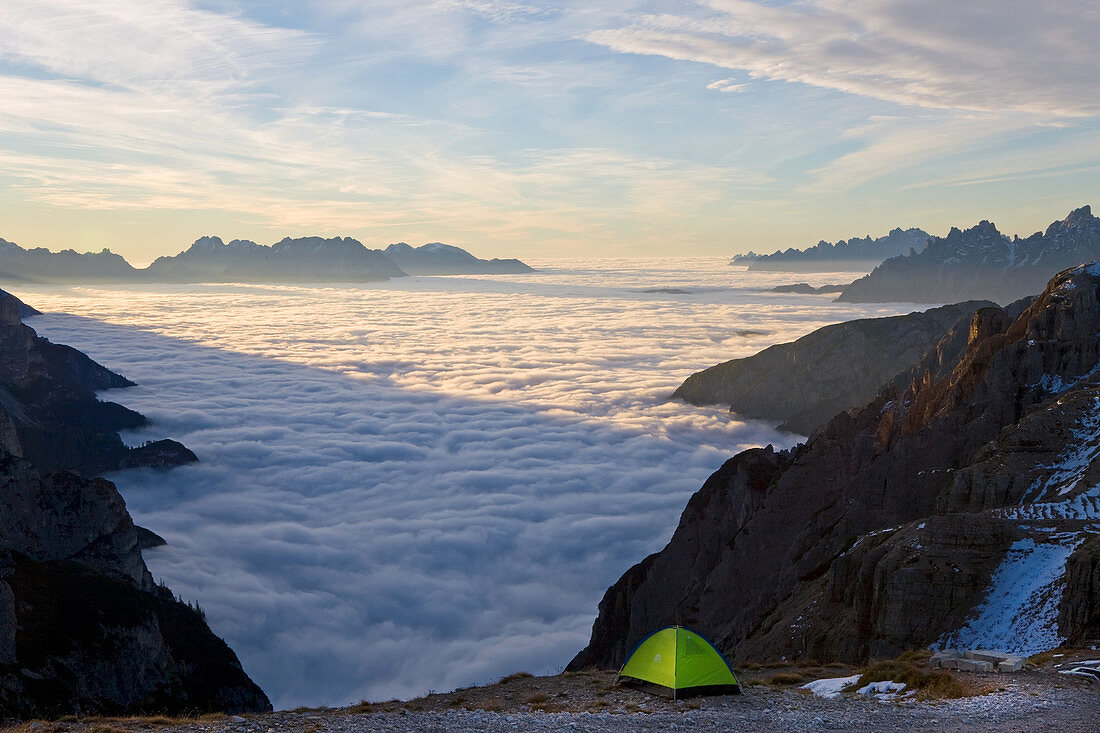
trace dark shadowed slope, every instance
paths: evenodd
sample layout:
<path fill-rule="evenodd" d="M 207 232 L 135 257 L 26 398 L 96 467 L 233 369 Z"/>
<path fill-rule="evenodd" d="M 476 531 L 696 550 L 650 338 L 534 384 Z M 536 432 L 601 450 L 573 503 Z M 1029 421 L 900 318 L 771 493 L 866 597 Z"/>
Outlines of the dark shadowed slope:
<path fill-rule="evenodd" d="M 949 302 L 978 298 L 1007 303 L 1041 290 L 1047 280 L 1060 270 L 1100 258 L 1100 219 L 1092 215 L 1090 207 L 1085 206 L 1070 213 L 1064 220 L 1053 222 L 1045 232 L 1038 232 L 1026 238 L 1009 238 L 999 232 L 991 222 L 984 221 L 964 231 L 954 228 L 945 238 L 933 237 L 924 251 L 889 259 L 869 274 L 848 286 L 837 300 L 851 302 Z"/>
<path fill-rule="evenodd" d="M 1060 273 L 1017 319 L 999 308 L 983 308 L 972 316 L 964 355 L 949 373 L 938 377 L 950 336 L 863 408 L 836 416 L 806 444 L 778 454 L 769 448 L 748 450 L 731 459 L 692 497 L 668 546 L 630 569 L 604 596 L 590 643 L 570 665 L 612 667 L 648 632 L 670 623 L 685 623 L 710 637 L 733 659 L 808 658 L 854 660 L 925 646 L 945 637 L 970 647 L 992 645 L 1028 653 L 1062 643 L 1100 643 L 1100 594 L 1096 580 L 1100 557 L 1095 525 L 1100 516 L 1100 494 L 1094 487 L 1100 471 L 1100 268 L 1093 264 Z"/>
<path fill-rule="evenodd" d="M 808 435 L 837 413 L 866 404 L 890 378 L 913 364 L 953 327 L 965 332 L 971 316 L 978 308 L 996 305 L 988 301 L 971 301 L 901 316 L 857 320 L 823 327 L 795 341 L 772 346 L 755 355 L 722 363 L 692 375 L 672 395 L 692 404 L 722 404 L 743 417 L 779 422 L 782 429 Z"/>
<path fill-rule="evenodd" d="M 8 294 L 0 290 L 0 447 L 14 455 L 26 458 L 42 471 L 70 469 L 91 477 L 122 468 L 148 466 L 163 468 L 197 460 L 193 453 L 175 441 L 162 440 L 135 448 L 125 446 L 116 431 L 144 426 L 148 422 L 143 416 L 118 404 L 97 400 L 95 392 L 131 386 L 133 382 L 106 369 L 75 349 L 38 337 L 35 331 L 21 322 L 20 314 L 29 308 Z"/>
<path fill-rule="evenodd" d="M 84 467 L 95 466 L 114 454 L 113 469 L 121 462 L 162 463 L 165 446 L 130 451 L 102 426 L 145 419 L 115 404 L 96 402 L 90 390 L 127 385 L 127 381 L 70 348 L 49 343 L 20 322 L 18 300 L 0 293 L 0 653 L 0 719 L 140 711 L 262 710 L 271 707 L 262 691 L 249 680 L 232 651 L 209 630 L 199 611 L 175 600 L 169 590 L 155 585 L 141 556 L 141 546 L 155 543 L 155 535 L 138 533 L 113 483 L 53 469 L 71 455 Z M 168 464 L 191 451 L 172 442 Z"/>

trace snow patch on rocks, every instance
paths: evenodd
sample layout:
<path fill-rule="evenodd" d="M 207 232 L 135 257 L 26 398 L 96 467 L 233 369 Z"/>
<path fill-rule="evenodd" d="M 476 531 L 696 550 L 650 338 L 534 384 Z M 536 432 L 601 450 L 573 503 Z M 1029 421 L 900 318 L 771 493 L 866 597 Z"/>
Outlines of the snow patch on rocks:
<path fill-rule="evenodd" d="M 852 676 L 839 678 L 828 678 L 816 680 L 800 686 L 804 689 L 811 691 L 816 696 L 830 699 L 838 697 L 844 689 L 852 686 L 857 683 L 861 676 L 858 674 Z"/>
<path fill-rule="evenodd" d="M 1075 533 L 1050 535 L 1049 541 L 1038 542 L 1030 538 L 1019 540 L 1012 545 L 992 577 L 985 599 L 966 623 L 957 631 L 944 635 L 933 648 L 993 648 L 1025 656 L 1060 646 L 1065 640 L 1058 634 L 1057 613 L 1063 590 L 1066 561 L 1085 537 Z"/>

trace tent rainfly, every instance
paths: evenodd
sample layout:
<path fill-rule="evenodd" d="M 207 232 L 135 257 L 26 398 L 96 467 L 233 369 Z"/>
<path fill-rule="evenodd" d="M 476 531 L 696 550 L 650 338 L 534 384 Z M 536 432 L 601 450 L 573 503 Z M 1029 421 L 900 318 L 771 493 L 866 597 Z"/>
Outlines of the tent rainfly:
<path fill-rule="evenodd" d="M 637 646 L 619 671 L 618 680 L 621 684 L 637 687 L 658 694 L 670 696 L 674 699 L 696 695 L 740 694 L 740 687 L 729 665 L 719 651 L 701 635 L 684 627 L 672 626 L 660 629 L 645 637 Z"/>

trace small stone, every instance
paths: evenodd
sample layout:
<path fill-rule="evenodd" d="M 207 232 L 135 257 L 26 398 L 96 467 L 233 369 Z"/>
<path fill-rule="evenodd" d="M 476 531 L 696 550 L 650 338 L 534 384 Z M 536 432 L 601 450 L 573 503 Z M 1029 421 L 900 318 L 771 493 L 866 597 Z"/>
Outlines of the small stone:
<path fill-rule="evenodd" d="M 227 718 L 228 722 L 235 723 L 242 723 L 246 722 L 245 718 L 238 716 L 234 715 Z"/>

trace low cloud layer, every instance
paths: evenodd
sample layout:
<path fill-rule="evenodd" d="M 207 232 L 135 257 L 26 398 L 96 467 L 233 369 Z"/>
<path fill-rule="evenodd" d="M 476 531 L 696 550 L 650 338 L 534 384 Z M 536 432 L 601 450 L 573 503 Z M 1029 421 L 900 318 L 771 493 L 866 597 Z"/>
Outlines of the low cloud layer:
<path fill-rule="evenodd" d="M 136 520 L 167 538 L 169 546 L 146 553 L 153 574 L 205 608 L 213 628 L 235 648 L 247 670 L 281 707 L 409 696 L 493 679 L 513 671 L 552 672 L 585 644 L 601 593 L 625 568 L 666 543 L 688 497 L 723 460 L 746 446 L 795 440 L 759 423 L 735 421 L 722 411 L 663 402 L 690 372 L 801 334 L 824 323 L 897 310 L 759 292 L 776 277 L 744 272 L 735 288 L 722 262 L 709 259 L 687 274 L 668 263 L 620 263 L 622 272 L 567 270 L 542 262 L 542 274 L 501 278 L 416 278 L 364 287 L 160 286 L 139 290 L 44 287 L 17 290 L 20 297 L 50 313 L 29 321 L 43 336 L 76 346 L 141 385 L 108 396 L 152 417 L 154 428 L 128 436 L 133 442 L 170 435 L 195 450 L 202 462 L 163 473 L 140 470 L 115 475 Z M 650 288 L 682 288 L 689 294 L 644 293 Z M 835 281 L 835 274 L 808 277 L 816 284 Z"/>

